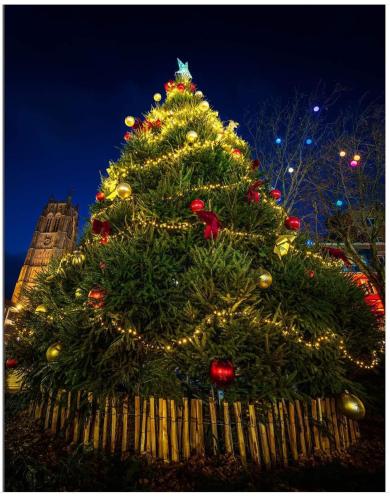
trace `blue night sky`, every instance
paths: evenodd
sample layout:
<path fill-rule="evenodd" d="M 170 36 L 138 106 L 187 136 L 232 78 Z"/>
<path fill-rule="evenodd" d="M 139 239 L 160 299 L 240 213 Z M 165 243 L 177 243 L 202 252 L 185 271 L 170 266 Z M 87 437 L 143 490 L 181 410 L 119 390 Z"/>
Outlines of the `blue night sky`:
<path fill-rule="evenodd" d="M 223 119 L 242 120 L 244 112 L 268 97 L 289 96 L 297 85 L 309 91 L 320 79 L 330 86 L 338 82 L 348 86 L 357 96 L 368 90 L 374 95 L 384 93 L 384 6 L 378 6 L 136 6 L 5 6 L 5 296 L 10 297 L 41 210 L 50 196 L 64 200 L 70 192 L 80 209 L 80 228 L 84 225 L 99 183 L 99 170 L 104 171 L 110 159 L 115 160 L 126 128 L 123 121 L 126 115 L 140 115 L 149 109 L 155 92 L 163 92 L 163 83 L 174 76 L 177 56 L 187 61 L 194 80 Z"/>

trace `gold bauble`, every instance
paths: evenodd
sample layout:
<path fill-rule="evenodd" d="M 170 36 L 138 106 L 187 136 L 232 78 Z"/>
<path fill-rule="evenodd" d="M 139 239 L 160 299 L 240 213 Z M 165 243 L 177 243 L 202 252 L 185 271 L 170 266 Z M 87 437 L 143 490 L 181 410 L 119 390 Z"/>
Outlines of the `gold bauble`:
<path fill-rule="evenodd" d="M 46 354 L 46 358 L 49 363 L 57 360 L 58 357 L 62 348 L 62 346 L 60 342 L 55 342 L 57 343 L 53 344 L 47 349 Z"/>
<path fill-rule="evenodd" d="M 77 298 L 81 298 L 83 295 L 83 290 L 81 288 L 77 288 L 75 291 L 75 297 Z"/>
<path fill-rule="evenodd" d="M 265 289 L 272 285 L 272 281 L 273 279 L 271 274 L 267 271 L 263 271 L 259 278 L 259 284 L 260 288 Z"/>
<path fill-rule="evenodd" d="M 130 185 L 128 183 L 122 182 L 117 185 L 116 191 L 118 195 L 121 199 L 126 199 L 130 197 L 132 193 L 132 189 Z"/>
<path fill-rule="evenodd" d="M 360 420 L 364 418 L 365 414 L 365 407 L 362 401 L 358 397 L 354 395 L 349 393 L 348 391 L 344 391 L 339 397 L 337 403 L 338 408 L 341 414 L 353 420 Z"/>
<path fill-rule="evenodd" d="M 209 108 L 210 107 L 208 101 L 202 101 L 199 105 L 199 106 L 202 111 L 207 111 Z"/>
<path fill-rule="evenodd" d="M 125 122 L 126 126 L 131 127 L 135 124 L 135 118 L 132 116 L 128 116 L 125 118 Z"/>
<path fill-rule="evenodd" d="M 196 91 L 194 95 L 199 98 L 203 98 L 203 96 L 204 96 L 202 91 L 198 90 L 199 91 Z"/>
<path fill-rule="evenodd" d="M 186 140 L 191 144 L 192 144 L 197 141 L 198 137 L 198 134 L 194 131 L 189 131 L 186 135 Z"/>
<path fill-rule="evenodd" d="M 86 257 L 85 256 L 80 250 L 76 250 L 73 252 L 72 259 L 72 263 L 75 265 L 80 265 L 84 262 Z"/>
<path fill-rule="evenodd" d="M 41 304 L 37 306 L 35 310 L 36 313 L 46 314 L 47 312 L 47 307 L 46 309 L 45 305 Z"/>
<path fill-rule="evenodd" d="M 356 156 L 355 154 L 353 158 L 355 161 L 359 161 L 361 159 L 360 155 L 356 154 Z"/>
<path fill-rule="evenodd" d="M 159 93 L 155 93 L 153 97 L 154 101 L 157 102 L 161 101 L 162 97 L 163 96 Z"/>

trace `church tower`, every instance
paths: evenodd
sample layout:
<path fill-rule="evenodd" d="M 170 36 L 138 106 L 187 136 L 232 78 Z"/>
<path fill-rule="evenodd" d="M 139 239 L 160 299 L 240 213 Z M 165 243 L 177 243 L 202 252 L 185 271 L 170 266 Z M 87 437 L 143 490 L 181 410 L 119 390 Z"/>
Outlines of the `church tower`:
<path fill-rule="evenodd" d="M 76 245 L 78 220 L 78 207 L 72 205 L 70 196 L 65 202 L 56 201 L 51 198 L 44 208 L 36 226 L 32 241 L 17 281 L 12 298 L 12 303 L 17 304 L 20 300 L 25 290 L 34 286 L 34 278 L 39 271 L 54 257 L 58 257 L 74 250 Z"/>

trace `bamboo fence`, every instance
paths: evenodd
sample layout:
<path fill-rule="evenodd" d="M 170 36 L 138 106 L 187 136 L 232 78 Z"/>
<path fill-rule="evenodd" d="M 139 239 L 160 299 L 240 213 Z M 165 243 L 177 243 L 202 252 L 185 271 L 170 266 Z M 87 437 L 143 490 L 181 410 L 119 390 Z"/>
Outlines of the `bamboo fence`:
<path fill-rule="evenodd" d="M 183 398 L 180 402 L 170 399 L 149 397 L 109 396 L 97 399 L 92 393 L 59 391 L 43 394 L 30 407 L 31 416 L 52 434 L 60 434 L 71 444 L 120 455 L 124 459 L 130 454 L 144 455 L 151 460 L 161 460 L 168 463 L 183 461 L 194 455 L 209 456 L 224 454 L 240 460 L 243 464 L 252 463 L 266 470 L 307 459 L 317 453 L 329 455 L 333 452 L 345 450 L 360 438 L 358 423 L 339 414 L 334 398 L 318 399 L 291 402 L 283 400 L 274 403 L 252 404 L 219 402 L 211 398 L 207 401 Z"/>

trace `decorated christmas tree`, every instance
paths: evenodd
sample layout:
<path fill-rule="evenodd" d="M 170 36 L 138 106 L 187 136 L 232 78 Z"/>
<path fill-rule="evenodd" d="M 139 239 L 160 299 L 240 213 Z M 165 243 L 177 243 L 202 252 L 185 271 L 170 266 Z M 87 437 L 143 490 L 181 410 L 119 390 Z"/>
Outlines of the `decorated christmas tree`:
<path fill-rule="evenodd" d="M 127 116 L 123 148 L 118 160 L 110 163 L 91 210 L 91 219 L 78 249 L 58 262 L 53 261 L 38 280 L 17 320 L 18 335 L 9 342 L 9 355 L 17 361 L 27 387 L 32 389 L 40 387 L 88 390 L 100 394 L 118 391 L 174 397 L 185 395 L 207 396 L 214 387 L 223 388 L 227 399 L 247 400 L 337 393 L 352 387 L 355 370 L 375 368 L 378 363 L 381 337 L 376 318 L 364 302 L 363 293 L 342 270 L 339 261 L 308 247 L 300 219 L 283 208 L 283 193 L 262 181 L 262 165 L 252 158 L 248 144 L 236 134 L 237 122 L 224 123 L 192 81 L 188 66 L 180 61 L 175 80 L 165 83 L 166 99 L 156 92 L 151 110 L 141 119 Z"/>

